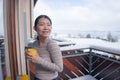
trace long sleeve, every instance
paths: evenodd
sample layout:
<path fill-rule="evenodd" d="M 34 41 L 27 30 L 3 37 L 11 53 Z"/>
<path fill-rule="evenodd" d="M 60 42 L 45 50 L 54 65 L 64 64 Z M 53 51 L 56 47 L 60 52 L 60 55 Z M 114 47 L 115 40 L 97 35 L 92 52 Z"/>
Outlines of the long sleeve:
<path fill-rule="evenodd" d="M 63 70 L 63 62 L 62 55 L 60 49 L 60 48 L 55 41 L 50 41 L 52 42 L 48 43 L 47 48 L 49 52 L 50 56 L 50 58 L 52 62 L 46 60 L 40 57 L 39 58 L 38 64 L 39 64 L 43 67 L 50 70 L 60 72 L 64 71 Z"/>

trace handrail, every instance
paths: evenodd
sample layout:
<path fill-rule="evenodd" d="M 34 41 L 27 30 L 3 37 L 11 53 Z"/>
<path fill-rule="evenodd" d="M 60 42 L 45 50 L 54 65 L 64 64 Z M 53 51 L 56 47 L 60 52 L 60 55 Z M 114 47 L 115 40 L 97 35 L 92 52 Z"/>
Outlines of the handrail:
<path fill-rule="evenodd" d="M 79 50 L 83 49 L 81 50 L 86 49 L 91 49 L 89 48 L 101 51 L 110 53 L 111 54 L 120 56 L 120 49 L 113 48 L 109 47 L 100 46 L 96 45 L 88 45 L 84 44 L 86 45 L 78 45 L 66 46 L 68 47 L 64 46 L 66 47 L 61 47 L 60 50 L 63 51 L 75 50 Z"/>
<path fill-rule="evenodd" d="M 89 74 L 96 78 L 96 79 L 101 80 L 111 80 L 115 79 L 116 80 L 120 79 L 119 75 L 120 65 L 120 49 L 117 49 L 109 47 L 104 47 L 96 45 L 71 45 L 73 46 L 68 46 L 60 47 L 60 49 L 62 52 L 64 64 L 65 68 L 63 72 L 60 74 L 60 78 L 63 78 L 61 79 L 66 80 L 74 78 L 74 77 L 71 72 L 72 72 L 76 73 L 74 74 L 78 76 Z M 78 74 L 77 71 L 80 71 L 81 73 L 82 74 Z M 72 68 L 66 67 L 70 65 L 70 66 Z M 65 74 L 69 75 L 67 76 L 69 77 L 64 77 L 66 76 Z M 73 67 L 72 65 L 74 65 L 74 68 Z M 73 69 L 75 68 L 77 68 L 77 69 Z M 77 70 L 78 68 L 80 70 Z M 109 55 L 110 53 L 110 57 Z M 115 54 L 115 58 L 114 56 Z M 69 60 L 69 64 L 68 62 Z M 69 71 L 70 70 L 70 73 Z M 111 76 L 112 75 L 114 76 Z M 117 77 L 114 77 L 115 76 Z"/>
<path fill-rule="evenodd" d="M 120 56 L 120 49 L 111 48 L 109 47 L 105 47 L 101 46 L 91 45 L 91 47 L 89 48 L 95 49 L 101 51 L 108 52 L 108 53 Z"/>

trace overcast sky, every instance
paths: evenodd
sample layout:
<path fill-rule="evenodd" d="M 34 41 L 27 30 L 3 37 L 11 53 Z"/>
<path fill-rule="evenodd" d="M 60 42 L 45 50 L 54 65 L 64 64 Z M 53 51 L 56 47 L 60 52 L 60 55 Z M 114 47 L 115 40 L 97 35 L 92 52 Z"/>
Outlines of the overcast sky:
<path fill-rule="evenodd" d="M 87 31 L 91 30 L 102 31 L 120 31 L 120 0 L 38 0 L 38 1 L 34 9 L 34 18 L 41 14 L 45 14 L 49 16 L 52 20 L 53 24 L 53 32 L 57 31 L 74 30 Z M 2 0 L 0 0 L 0 34 L 3 34 L 3 18 L 2 7 L 3 5 Z"/>
<path fill-rule="evenodd" d="M 53 23 L 53 29 L 54 31 L 67 30 L 74 30 L 87 31 L 91 30 L 102 31 L 120 31 L 120 0 L 38 0 L 38 1 L 34 9 L 34 18 L 41 14 L 45 14 L 49 16 L 52 19 Z"/>
<path fill-rule="evenodd" d="M 0 35 L 3 35 L 4 31 L 3 26 L 3 2 L 4 1 L 0 0 Z"/>

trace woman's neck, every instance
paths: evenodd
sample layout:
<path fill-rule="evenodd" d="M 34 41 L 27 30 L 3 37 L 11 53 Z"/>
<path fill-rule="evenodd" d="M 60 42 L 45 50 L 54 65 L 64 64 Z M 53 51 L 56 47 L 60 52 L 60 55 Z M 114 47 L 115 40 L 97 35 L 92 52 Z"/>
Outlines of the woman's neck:
<path fill-rule="evenodd" d="M 39 37 L 39 45 L 41 46 L 45 44 L 48 40 L 48 38 L 45 38 L 41 37 L 43 38 Z"/>

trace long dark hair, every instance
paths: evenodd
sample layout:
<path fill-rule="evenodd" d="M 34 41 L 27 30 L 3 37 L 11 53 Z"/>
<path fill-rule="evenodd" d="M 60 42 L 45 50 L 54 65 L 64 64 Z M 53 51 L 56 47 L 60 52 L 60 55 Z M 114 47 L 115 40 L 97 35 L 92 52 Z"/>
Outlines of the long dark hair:
<path fill-rule="evenodd" d="M 36 28 L 39 21 L 39 19 L 44 18 L 48 19 L 49 20 L 51 25 L 52 25 L 52 22 L 50 18 L 46 15 L 41 15 L 39 16 L 35 19 L 34 26 Z M 36 38 L 38 41 L 39 39 L 38 34 Z"/>
<path fill-rule="evenodd" d="M 38 27 L 37 26 L 39 19 L 44 18 L 48 19 L 49 20 L 51 25 L 52 25 L 52 21 L 51 20 L 47 15 L 42 15 L 38 16 L 35 20 L 34 27 Z"/>

